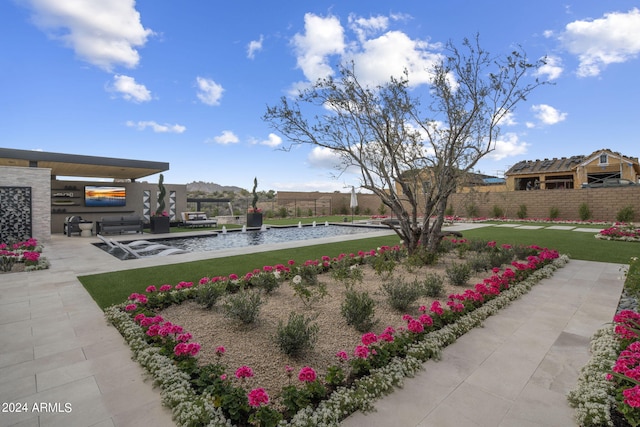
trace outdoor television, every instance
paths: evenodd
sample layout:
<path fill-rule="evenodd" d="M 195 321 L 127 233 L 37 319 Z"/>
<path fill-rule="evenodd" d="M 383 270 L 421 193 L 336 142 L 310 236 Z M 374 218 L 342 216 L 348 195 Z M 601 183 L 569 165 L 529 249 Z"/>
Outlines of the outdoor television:
<path fill-rule="evenodd" d="M 121 186 L 85 186 L 85 194 L 84 198 L 86 207 L 121 207 L 126 205 L 126 188 Z"/>

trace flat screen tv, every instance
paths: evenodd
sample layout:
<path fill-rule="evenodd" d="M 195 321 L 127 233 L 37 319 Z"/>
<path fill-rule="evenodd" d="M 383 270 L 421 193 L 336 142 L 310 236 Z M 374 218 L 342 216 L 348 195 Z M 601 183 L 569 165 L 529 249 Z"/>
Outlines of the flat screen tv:
<path fill-rule="evenodd" d="M 126 205 L 126 188 L 121 186 L 85 186 L 85 207 L 121 207 Z"/>

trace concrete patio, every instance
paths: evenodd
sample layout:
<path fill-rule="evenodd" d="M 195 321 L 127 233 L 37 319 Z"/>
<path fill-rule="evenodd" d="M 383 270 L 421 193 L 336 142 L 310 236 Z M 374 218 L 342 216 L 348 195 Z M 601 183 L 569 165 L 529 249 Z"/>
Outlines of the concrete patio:
<path fill-rule="evenodd" d="M 377 402 L 375 414 L 353 414 L 342 425 L 349 426 L 554 426 L 575 425 L 565 395 L 575 382 L 579 368 L 587 362 L 589 339 L 595 330 L 612 319 L 623 284 L 619 264 L 571 261 L 567 266 L 539 284 L 528 294 L 485 322 L 485 327 L 473 330 L 445 350 L 442 361 L 428 362 L 417 377 L 407 380 L 404 388 Z M 145 378 L 142 369 L 130 359 L 130 351 L 117 331 L 106 324 L 102 313 L 76 278 L 80 275 L 216 257 L 249 252 L 244 248 L 207 254 L 199 253 L 126 261 L 121 261 L 90 244 L 98 239 L 54 235 L 43 253 L 53 264 L 49 270 L 26 273 L 0 274 L 0 401 L 27 403 L 28 412 L 0 413 L 0 426 L 173 426 L 170 411 L 161 406 L 159 394 Z M 319 243 L 315 241 L 250 248 L 257 251 Z M 32 412 L 33 404 L 48 403 L 51 413 Z M 125 236 L 130 241 L 138 236 Z"/>

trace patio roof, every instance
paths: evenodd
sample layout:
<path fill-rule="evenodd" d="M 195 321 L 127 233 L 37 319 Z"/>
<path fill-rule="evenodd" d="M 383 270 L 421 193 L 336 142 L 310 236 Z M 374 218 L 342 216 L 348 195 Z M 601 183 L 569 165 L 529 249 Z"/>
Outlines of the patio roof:
<path fill-rule="evenodd" d="M 162 162 L 146 161 L 124 159 L 48 152 L 0 148 L 0 166 L 28 167 L 49 168 L 52 176 L 91 177 L 135 180 L 169 170 L 169 163 Z"/>

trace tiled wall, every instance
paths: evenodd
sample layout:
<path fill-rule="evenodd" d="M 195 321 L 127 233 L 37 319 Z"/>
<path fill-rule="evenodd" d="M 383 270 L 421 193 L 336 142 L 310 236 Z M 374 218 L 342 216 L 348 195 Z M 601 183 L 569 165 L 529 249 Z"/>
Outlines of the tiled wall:
<path fill-rule="evenodd" d="M 30 188 L 31 196 L 31 236 L 41 241 L 48 241 L 51 236 L 50 224 L 51 214 L 51 182 L 50 169 L 21 167 L 0 166 L 0 187 L 15 187 Z M 9 209 L 4 207 L 4 202 L 0 209 L 0 215 L 4 221 L 16 221 L 8 217 L 12 215 Z"/>

